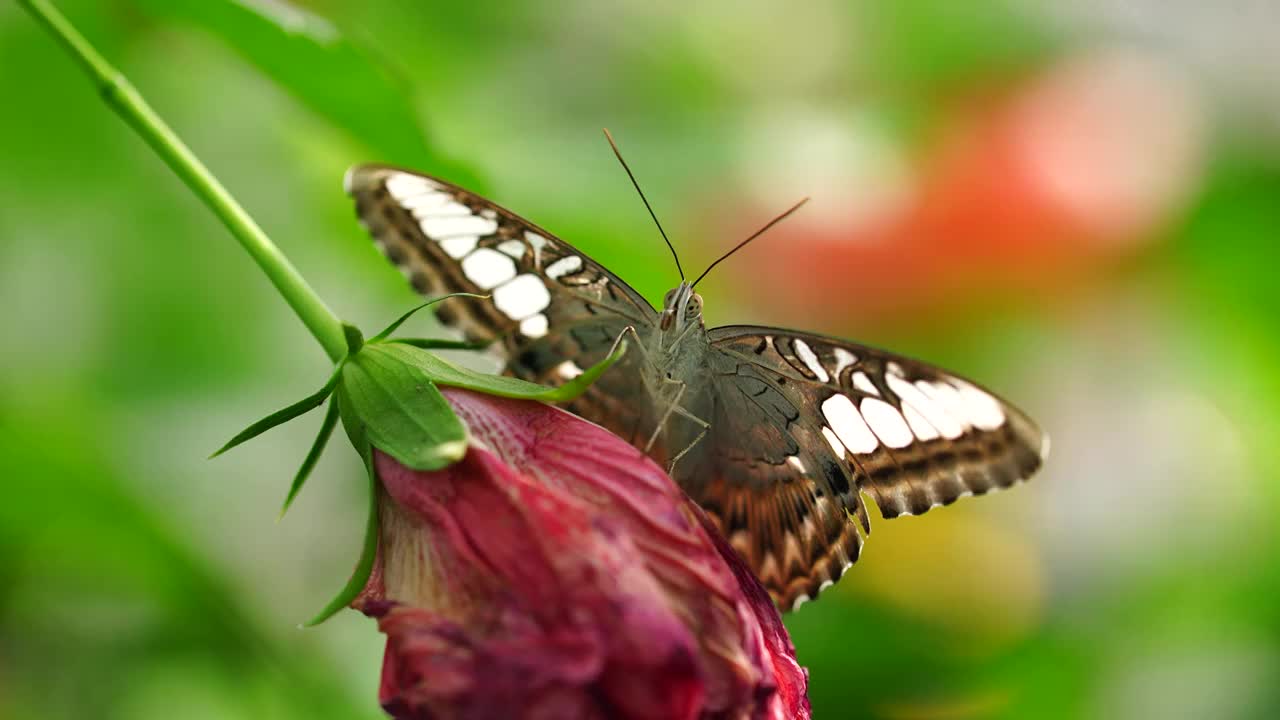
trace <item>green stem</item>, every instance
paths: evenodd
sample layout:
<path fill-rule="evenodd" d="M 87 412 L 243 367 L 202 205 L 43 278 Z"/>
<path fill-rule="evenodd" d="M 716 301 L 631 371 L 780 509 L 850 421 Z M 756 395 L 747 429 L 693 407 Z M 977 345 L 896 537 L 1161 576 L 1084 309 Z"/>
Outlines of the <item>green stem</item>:
<path fill-rule="evenodd" d="M 161 157 L 178 176 L 220 219 L 264 272 L 335 363 L 347 353 L 347 346 L 341 322 L 250 216 L 148 104 L 123 75 L 108 63 L 59 11 L 46 0 L 18 0 L 63 46 L 79 63 L 90 77 L 107 104 L 129 124 Z"/>

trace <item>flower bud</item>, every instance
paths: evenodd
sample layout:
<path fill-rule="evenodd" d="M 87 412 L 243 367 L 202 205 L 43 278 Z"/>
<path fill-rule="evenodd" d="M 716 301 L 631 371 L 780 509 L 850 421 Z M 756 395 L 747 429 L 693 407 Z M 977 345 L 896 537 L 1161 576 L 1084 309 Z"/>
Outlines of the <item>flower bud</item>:
<path fill-rule="evenodd" d="M 376 619 L 388 639 L 379 700 L 395 718 L 808 718 L 807 680 L 777 612 L 763 588 L 702 513 L 664 472 L 629 444 L 593 424 L 542 403 L 508 399 L 444 387 L 442 392 L 469 432 L 470 446 L 461 461 L 438 470 L 415 471 L 375 448 L 374 465 L 379 482 L 380 537 L 375 571 L 354 606 Z"/>

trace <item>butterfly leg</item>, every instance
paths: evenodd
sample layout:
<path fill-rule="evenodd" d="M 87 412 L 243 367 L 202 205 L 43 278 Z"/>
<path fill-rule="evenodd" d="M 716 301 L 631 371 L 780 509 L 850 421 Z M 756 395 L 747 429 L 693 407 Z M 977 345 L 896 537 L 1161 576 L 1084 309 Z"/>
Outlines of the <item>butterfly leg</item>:
<path fill-rule="evenodd" d="M 696 446 L 708 433 L 710 428 L 710 424 L 704 420 L 681 408 L 676 408 L 675 412 L 685 418 L 701 426 L 701 432 L 682 450 L 671 460 L 668 469 L 668 474 L 673 475 L 677 463 L 682 458 Z"/>
<path fill-rule="evenodd" d="M 639 336 L 637 331 L 633 325 L 626 325 L 615 339 L 606 357 L 610 356 L 615 352 L 625 336 L 629 333 L 634 338 L 636 346 L 642 357 L 648 365 L 650 363 L 649 352 Z"/>
<path fill-rule="evenodd" d="M 651 450 L 663 428 L 673 412 L 679 407 L 679 403 L 687 388 L 687 383 L 669 378 L 664 378 L 664 382 L 679 385 L 676 393 L 659 419 L 653 432 L 644 448 L 644 453 L 648 454 Z"/>
<path fill-rule="evenodd" d="M 698 417 L 681 406 L 680 402 L 688 386 L 685 382 L 665 377 L 663 382 L 680 385 L 675 394 L 660 418 L 654 431 L 646 445 L 644 452 L 648 454 L 666 423 L 673 413 L 693 422 L 701 427 L 701 432 L 669 462 L 668 474 L 673 473 L 677 462 L 700 442 L 708 433 L 710 426 L 708 422 Z"/>
<path fill-rule="evenodd" d="M 612 356 L 628 333 L 632 336 L 645 364 L 652 364 L 649 357 L 649 352 L 639 335 L 634 325 L 629 324 L 621 330 L 613 342 L 605 357 Z M 624 437 L 634 444 L 642 431 L 640 426 L 642 418 L 638 414 L 630 432 Z M 642 458 L 647 452 L 636 448 Z"/>

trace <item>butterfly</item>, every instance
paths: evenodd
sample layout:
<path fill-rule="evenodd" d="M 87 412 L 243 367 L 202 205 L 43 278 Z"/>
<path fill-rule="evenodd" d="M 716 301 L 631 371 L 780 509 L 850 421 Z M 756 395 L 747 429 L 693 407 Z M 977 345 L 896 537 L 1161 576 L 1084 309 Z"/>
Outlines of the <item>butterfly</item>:
<path fill-rule="evenodd" d="M 833 337 L 778 328 L 742 325 L 705 328 L 701 298 L 683 277 L 657 310 L 619 277 L 558 237 L 488 200 L 443 180 L 387 165 L 361 165 L 349 170 L 344 185 L 375 244 L 424 296 L 461 292 L 491 294 L 491 302 L 452 298 L 435 305 L 439 319 L 474 341 L 490 342 L 511 375 L 544 384 L 561 384 L 607 356 L 619 337 L 633 335 L 633 349 L 567 408 L 627 439 L 659 463 L 711 517 L 784 611 L 795 608 L 836 582 L 858 558 L 870 528 L 866 498 L 872 499 L 884 518 L 919 514 L 967 495 L 979 495 L 1026 480 L 1041 467 L 1049 447 L 1047 436 L 1022 412 L 974 382 L 916 360 Z"/>

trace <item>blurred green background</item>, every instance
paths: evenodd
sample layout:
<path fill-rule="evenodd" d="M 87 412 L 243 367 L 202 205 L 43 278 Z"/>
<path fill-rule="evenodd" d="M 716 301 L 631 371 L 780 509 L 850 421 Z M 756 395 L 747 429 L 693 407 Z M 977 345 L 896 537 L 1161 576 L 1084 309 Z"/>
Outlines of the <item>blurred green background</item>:
<path fill-rule="evenodd" d="M 806 209 L 720 269 L 704 285 L 709 321 L 775 323 L 848 336 L 933 360 L 982 380 L 1026 408 L 1053 436 L 1048 470 L 1025 487 L 914 518 L 876 522 L 863 559 L 839 586 L 788 618 L 818 718 L 1270 718 L 1280 715 L 1280 474 L 1274 449 L 1280 422 L 1280 250 L 1280 53 L 1271 36 L 1280 19 L 1275 3 L 1039 2 L 668 2 L 448 3 L 245 0 L 64 0 L 59 6 L 132 80 L 261 223 L 342 317 L 371 329 L 414 303 L 414 296 L 358 229 L 340 180 L 350 163 L 381 159 L 467 183 L 575 243 L 656 301 L 676 277 L 666 250 L 599 133 L 611 127 L 689 267 L 699 267 L 799 197 L 814 196 Z M 356 458 L 332 450 L 286 520 L 274 522 L 279 502 L 320 418 L 289 425 L 212 463 L 203 458 L 247 421 L 313 390 L 326 374 L 326 358 L 221 226 L 93 93 L 70 59 L 13 3 L 0 4 L 0 304 L 6 324 L 0 359 L 0 716 L 18 718 L 381 718 L 374 698 L 383 642 L 370 621 L 347 612 L 317 630 L 295 630 L 345 579 L 357 555 L 365 502 Z"/>

